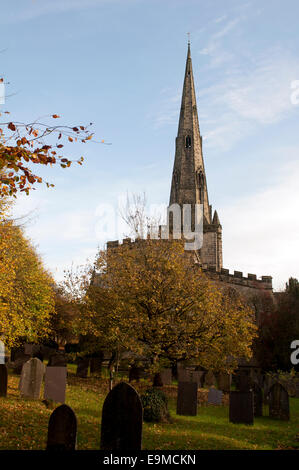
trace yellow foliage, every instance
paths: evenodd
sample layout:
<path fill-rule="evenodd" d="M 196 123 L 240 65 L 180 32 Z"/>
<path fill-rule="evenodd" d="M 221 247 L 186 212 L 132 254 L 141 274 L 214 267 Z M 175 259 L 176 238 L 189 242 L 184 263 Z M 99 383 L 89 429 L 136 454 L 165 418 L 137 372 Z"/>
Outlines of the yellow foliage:
<path fill-rule="evenodd" d="M 20 338 L 24 338 L 28 341 L 36 341 L 49 333 L 49 319 L 54 310 L 53 280 L 45 270 L 40 259 L 31 244 L 24 236 L 21 229 L 9 221 L 0 219 L 0 330 L 1 338 L 9 348 L 18 343 Z"/>
<path fill-rule="evenodd" d="M 250 358 L 252 341 L 256 330 L 251 309 L 236 295 L 216 288 L 186 254 L 181 241 L 151 240 L 140 240 L 135 243 L 122 246 L 99 254 L 97 262 L 97 268 L 99 272 L 98 282 L 91 286 L 86 297 L 86 308 L 81 320 L 83 331 L 99 336 L 104 343 L 112 348 L 118 347 L 149 358 L 152 371 L 160 369 L 161 365 L 174 361 L 191 359 L 204 367 L 219 370 L 231 370 L 235 364 L 234 359 L 241 357 Z"/>

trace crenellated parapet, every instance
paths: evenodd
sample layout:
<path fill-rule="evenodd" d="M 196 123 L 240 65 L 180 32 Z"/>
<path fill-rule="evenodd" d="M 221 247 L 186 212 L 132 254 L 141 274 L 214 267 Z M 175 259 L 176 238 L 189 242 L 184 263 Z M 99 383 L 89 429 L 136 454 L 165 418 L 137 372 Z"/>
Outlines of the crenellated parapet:
<path fill-rule="evenodd" d="M 231 274 L 228 269 L 223 268 L 220 270 L 216 270 L 216 268 L 211 266 L 203 265 L 201 267 L 203 272 L 205 272 L 208 276 L 210 278 L 216 281 L 219 281 L 236 286 L 241 286 L 245 288 L 259 289 L 264 290 L 272 290 L 272 276 L 262 276 L 258 279 L 256 274 L 247 274 L 247 277 L 243 275 L 243 272 L 239 271 L 235 271 Z"/>
<path fill-rule="evenodd" d="M 222 268 L 218 271 L 215 267 L 204 264 L 197 266 L 212 280 L 218 282 L 222 282 L 230 285 L 235 287 L 239 290 L 249 291 L 249 289 L 262 290 L 267 290 L 272 292 L 272 277 L 263 275 L 259 278 L 254 274 L 249 273 L 244 277 L 243 272 L 235 270 L 233 273 L 230 273 L 229 269 Z M 127 245 L 140 244 L 146 240 L 141 239 L 133 240 L 130 238 L 126 238 L 121 241 L 111 241 L 107 242 L 107 249 L 113 249 L 118 248 L 122 246 Z"/>

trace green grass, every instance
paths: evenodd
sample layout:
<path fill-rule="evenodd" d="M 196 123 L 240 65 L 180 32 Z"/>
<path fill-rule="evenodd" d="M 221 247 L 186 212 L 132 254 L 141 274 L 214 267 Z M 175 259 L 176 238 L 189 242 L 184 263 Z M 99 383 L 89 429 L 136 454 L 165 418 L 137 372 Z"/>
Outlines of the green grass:
<path fill-rule="evenodd" d="M 299 428 L 299 399 L 290 399 L 291 418 L 290 422 L 275 421 L 267 417 L 268 411 L 265 406 L 264 412 L 265 416 L 261 418 L 256 418 L 253 426 L 231 424 L 228 420 L 228 406 L 199 406 L 197 417 L 177 416 L 175 410 L 175 397 L 171 391 L 169 401 L 169 405 L 172 423 L 154 424 L 144 422 L 143 431 L 143 449 L 278 449 L 299 448 L 298 434 Z M 0 398 L 0 449 L 44 449 L 46 444 L 48 420 L 52 411 L 45 406 L 41 401 L 33 401 L 20 398 L 18 388 L 19 377 L 9 375 L 9 392 L 7 398 Z M 108 380 L 95 378 L 79 379 L 74 376 L 74 368 L 71 364 L 69 368 L 69 373 L 66 402 L 76 413 L 78 421 L 78 449 L 99 449 L 100 441 L 100 432 L 101 412 L 104 399 L 108 391 Z M 145 381 L 136 387 L 146 388 Z"/>

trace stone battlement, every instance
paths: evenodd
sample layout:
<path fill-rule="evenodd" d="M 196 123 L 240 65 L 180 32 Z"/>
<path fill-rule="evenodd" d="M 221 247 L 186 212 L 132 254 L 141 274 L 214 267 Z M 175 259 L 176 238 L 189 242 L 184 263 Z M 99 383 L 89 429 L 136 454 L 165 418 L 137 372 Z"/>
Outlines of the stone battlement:
<path fill-rule="evenodd" d="M 256 274 L 247 273 L 247 277 L 243 276 L 243 272 L 237 271 L 230 273 L 229 269 L 221 268 L 220 270 L 216 270 L 216 267 L 204 265 L 200 265 L 203 272 L 206 273 L 211 280 L 222 282 L 236 286 L 240 286 L 248 289 L 249 288 L 263 290 L 268 290 L 272 291 L 272 276 L 263 276 L 259 279 Z M 124 238 L 121 243 L 119 240 L 107 242 L 107 249 L 116 248 L 121 246 L 135 243 L 139 243 L 143 241 L 142 239 L 138 240 L 133 240 L 130 238 Z"/>
<path fill-rule="evenodd" d="M 210 278 L 214 280 L 232 284 L 249 288 L 270 290 L 272 291 L 272 276 L 262 276 L 259 280 L 256 274 L 252 274 L 248 273 L 247 277 L 243 276 L 243 272 L 237 271 L 230 273 L 228 269 L 223 268 L 217 271 L 215 267 L 205 265 L 201 266 L 203 272 L 207 273 Z"/>

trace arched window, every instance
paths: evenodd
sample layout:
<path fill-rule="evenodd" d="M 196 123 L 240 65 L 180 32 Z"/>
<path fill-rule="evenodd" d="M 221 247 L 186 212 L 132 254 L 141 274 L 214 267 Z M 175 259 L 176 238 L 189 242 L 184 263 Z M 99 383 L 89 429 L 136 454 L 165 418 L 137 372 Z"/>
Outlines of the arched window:
<path fill-rule="evenodd" d="M 191 138 L 188 134 L 188 136 L 186 136 L 186 148 L 191 148 Z"/>

